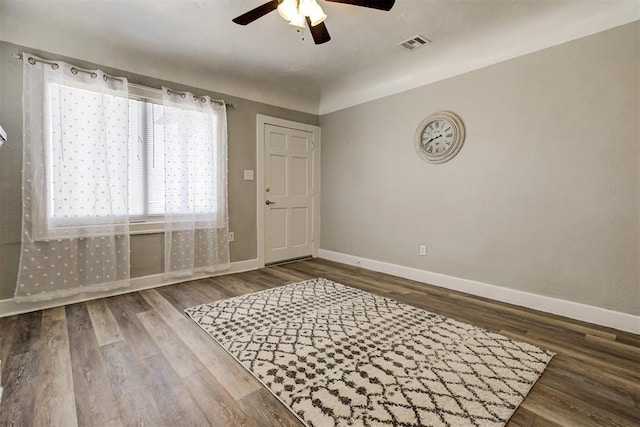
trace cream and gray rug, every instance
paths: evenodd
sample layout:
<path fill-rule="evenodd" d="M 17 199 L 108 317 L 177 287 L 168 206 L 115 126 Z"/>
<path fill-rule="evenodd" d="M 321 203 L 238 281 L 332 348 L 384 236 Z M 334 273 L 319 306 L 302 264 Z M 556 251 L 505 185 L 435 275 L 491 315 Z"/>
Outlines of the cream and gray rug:
<path fill-rule="evenodd" d="M 315 279 L 185 309 L 187 314 L 258 379 L 300 419 L 308 426 L 500 426 L 505 425 L 543 371 L 554 354 L 550 351 L 388 299 L 323 279 Z"/>

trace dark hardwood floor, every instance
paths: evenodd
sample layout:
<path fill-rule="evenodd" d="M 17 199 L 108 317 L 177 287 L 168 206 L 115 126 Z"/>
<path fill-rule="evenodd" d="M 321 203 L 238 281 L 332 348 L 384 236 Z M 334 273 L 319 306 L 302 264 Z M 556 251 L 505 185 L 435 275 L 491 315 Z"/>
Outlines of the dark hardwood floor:
<path fill-rule="evenodd" d="M 261 270 L 206 279 L 0 319 L 0 354 L 4 392 L 0 409 L 0 426 L 117 426 L 126 425 L 171 426 L 302 426 L 291 413 L 183 313 L 183 309 L 195 305 L 317 277 L 322 277 L 378 294 L 552 350 L 557 354 L 510 421 L 509 426 L 640 426 L 640 336 L 563 318 L 316 258 L 267 268 Z"/>

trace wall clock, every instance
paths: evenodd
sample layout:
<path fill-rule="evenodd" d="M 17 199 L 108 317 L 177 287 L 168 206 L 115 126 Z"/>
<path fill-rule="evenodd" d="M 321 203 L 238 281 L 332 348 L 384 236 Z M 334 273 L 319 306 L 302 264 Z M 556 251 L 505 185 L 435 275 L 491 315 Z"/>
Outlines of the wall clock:
<path fill-rule="evenodd" d="M 455 156 L 460 150 L 464 142 L 465 134 L 464 125 L 458 116 L 450 112 L 442 111 L 434 114 L 424 119 L 419 125 L 415 134 L 415 147 L 421 158 L 431 163 L 442 163 L 446 162 Z"/>

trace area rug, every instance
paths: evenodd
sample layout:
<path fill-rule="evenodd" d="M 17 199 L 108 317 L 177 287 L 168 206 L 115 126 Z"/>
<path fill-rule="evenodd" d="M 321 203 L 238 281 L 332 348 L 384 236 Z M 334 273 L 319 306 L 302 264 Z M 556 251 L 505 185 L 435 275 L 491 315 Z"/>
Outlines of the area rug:
<path fill-rule="evenodd" d="M 376 295 L 320 278 L 188 308 L 185 312 L 260 381 L 307 426 L 504 426 L 552 358 L 553 352 Z"/>

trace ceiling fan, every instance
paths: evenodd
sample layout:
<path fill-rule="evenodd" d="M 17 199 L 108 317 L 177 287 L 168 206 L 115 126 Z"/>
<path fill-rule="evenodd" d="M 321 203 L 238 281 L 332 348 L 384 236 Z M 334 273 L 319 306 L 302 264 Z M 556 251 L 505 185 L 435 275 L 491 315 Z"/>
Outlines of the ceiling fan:
<path fill-rule="evenodd" d="M 315 44 L 321 44 L 329 41 L 331 38 L 324 22 L 327 17 L 316 0 L 271 0 L 231 20 L 240 25 L 246 25 L 271 12 L 277 9 L 281 16 L 291 24 L 299 28 L 303 28 L 308 25 Z M 395 0 L 325 0 L 325 1 L 352 5 L 388 11 L 393 7 Z"/>

